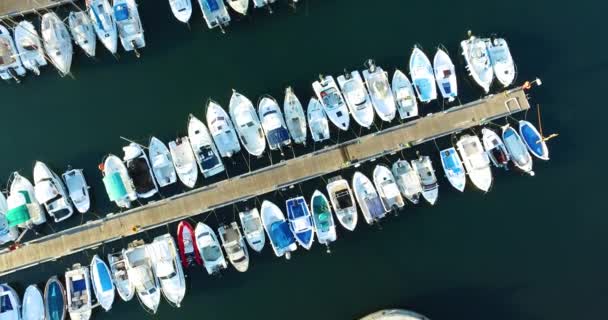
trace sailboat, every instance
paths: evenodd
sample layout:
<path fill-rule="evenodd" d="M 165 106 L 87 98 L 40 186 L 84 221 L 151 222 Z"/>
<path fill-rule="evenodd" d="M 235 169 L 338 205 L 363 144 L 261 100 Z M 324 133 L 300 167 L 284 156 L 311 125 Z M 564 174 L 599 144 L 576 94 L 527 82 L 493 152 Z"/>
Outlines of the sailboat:
<path fill-rule="evenodd" d="M 482 135 L 482 142 L 485 150 L 489 158 L 496 168 L 503 168 L 508 171 L 508 164 L 510 157 L 505 145 L 497 133 L 492 130 L 484 127 L 481 131 Z"/>
<path fill-rule="evenodd" d="M 220 28 L 228 25 L 230 21 L 230 17 L 228 12 L 222 0 L 196 0 L 198 1 L 203 14 L 203 16 L 209 29 L 215 28 L 219 26 Z"/>
<path fill-rule="evenodd" d="M 492 182 L 492 176 L 489 159 L 482 146 L 480 139 L 476 136 L 464 135 L 457 141 L 456 145 L 468 174 L 470 179 L 476 187 L 485 192 L 487 192 L 491 186 Z"/>
<path fill-rule="evenodd" d="M 199 222 L 195 229 L 195 235 L 198 248 L 204 264 L 205 268 L 209 275 L 214 275 L 219 273 L 223 269 L 227 269 L 227 264 L 218 239 L 212 228 L 203 223 Z"/>
<path fill-rule="evenodd" d="M 308 105 L 307 112 L 308 123 L 311 133 L 314 142 L 320 142 L 329 139 L 330 135 L 328 122 L 326 114 L 318 100 L 314 98 L 311 98 Z"/>
<path fill-rule="evenodd" d="M 249 257 L 246 245 L 237 223 L 233 221 L 227 226 L 223 225 L 218 228 L 218 231 L 222 244 L 230 262 L 238 272 L 243 272 L 247 271 L 249 264 Z"/>
<path fill-rule="evenodd" d="M 472 78 L 487 94 L 488 94 L 494 75 L 486 43 L 481 39 L 469 34 L 469 39 L 461 41 L 462 54 L 464 57 L 467 65 L 466 68 Z"/>
<path fill-rule="evenodd" d="M 409 162 L 405 160 L 400 159 L 394 163 L 391 169 L 392 172 L 398 187 L 403 196 L 405 196 L 408 200 L 414 204 L 418 204 L 420 196 L 423 190 L 420 178 L 416 170 L 413 169 Z"/>
<path fill-rule="evenodd" d="M 33 72 L 37 75 L 41 75 L 39 68 L 47 65 L 47 63 L 40 37 L 33 24 L 25 20 L 19 22 L 15 28 L 14 31 L 15 44 L 22 63 L 25 68 Z"/>
<path fill-rule="evenodd" d="M 419 158 L 412 160 L 412 166 L 419 176 L 422 187 L 422 195 L 429 204 L 433 205 L 436 203 L 438 196 L 438 185 L 435 173 L 430 158 L 427 156 L 419 156 Z"/>
<path fill-rule="evenodd" d="M 19 83 L 17 76 L 21 77 L 25 76 L 26 71 L 22 64 L 20 56 L 14 42 L 13 38 L 7 28 L 0 24 L 0 77 L 5 80 L 15 79 Z"/>
<path fill-rule="evenodd" d="M 304 248 L 309 250 L 314 240 L 314 227 L 309 209 L 303 196 L 300 196 L 286 200 L 287 217 L 290 229 L 293 233 L 298 244 Z"/>
<path fill-rule="evenodd" d="M 461 160 L 457 153 L 455 148 L 451 147 L 440 151 L 441 160 L 442 164 L 446 177 L 452 186 L 459 191 L 463 192 L 465 188 L 466 182 L 466 173 Z"/>
<path fill-rule="evenodd" d="M 117 29 L 112 12 L 112 8 L 108 0 L 89 0 L 88 4 L 89 8 L 89 15 L 92 21 L 96 33 L 99 39 L 106 48 L 111 54 L 115 54 L 117 51 Z"/>
<path fill-rule="evenodd" d="M 52 63 L 58 70 L 61 76 L 67 75 L 70 71 L 72 60 L 73 51 L 72 40 L 65 25 L 59 17 L 53 12 L 49 12 L 42 15 L 41 28 L 41 32 L 44 46 L 48 57 Z"/>
<path fill-rule="evenodd" d="M 168 233 L 154 238 L 153 242 L 146 247 L 147 253 L 150 258 L 154 275 L 159 279 L 161 291 L 167 302 L 173 306 L 180 307 L 182 301 L 186 292 L 186 282 L 182 266 L 173 237 Z"/>
<path fill-rule="evenodd" d="M 400 208 L 404 207 L 405 203 L 397 185 L 394 177 L 390 169 L 383 165 L 377 165 L 373 172 L 373 182 L 382 202 L 385 211 L 397 210 Z"/>
<path fill-rule="evenodd" d="M 66 310 L 67 300 L 65 291 L 64 287 L 57 277 L 58 276 L 52 276 L 46 283 L 44 291 L 44 300 L 45 320 L 64 320 L 66 316 Z"/>
<path fill-rule="evenodd" d="M 43 204 L 48 214 L 53 217 L 55 222 L 60 222 L 70 217 L 73 213 L 73 209 L 72 204 L 66 189 L 61 179 L 42 162 L 38 161 L 34 164 L 33 176 L 35 185 L 34 189 L 36 198 L 39 203 Z"/>
<path fill-rule="evenodd" d="M 259 212 L 257 208 L 254 208 L 239 212 L 239 217 L 245 238 L 247 242 L 252 249 L 257 252 L 261 252 L 265 244 L 265 236 L 263 227 Z"/>
<path fill-rule="evenodd" d="M 71 320 L 88 320 L 91 316 L 93 307 L 92 296 L 92 292 L 90 280 L 89 269 L 86 267 L 79 264 L 74 264 L 70 270 L 66 271 L 65 276 L 67 304 L 68 312 Z"/>
<path fill-rule="evenodd" d="M 334 220 L 329 202 L 325 195 L 320 190 L 315 190 L 311 198 L 310 204 L 312 212 L 312 218 L 314 225 L 314 229 L 316 233 L 319 243 L 327 246 L 329 253 L 329 245 L 337 240 L 337 235 Z"/>
<path fill-rule="evenodd" d="M 140 303 L 145 310 L 153 314 L 157 312 L 160 301 L 159 279 L 153 274 L 152 263 L 147 250 L 147 245 L 141 240 L 136 240 L 129 244 L 127 249 L 122 252 L 125 259 L 125 264 L 129 279 L 133 285 Z"/>
<path fill-rule="evenodd" d="M 86 182 L 82 169 L 70 169 L 61 175 L 64 182 L 68 192 L 70 200 L 79 213 L 85 213 L 89 210 L 90 206 L 90 202 L 89 187 Z"/>
<path fill-rule="evenodd" d="M 228 3 L 231 8 L 238 13 L 242 15 L 246 15 L 248 10 L 249 4 L 249 0 L 227 0 Z"/>
<path fill-rule="evenodd" d="M 495 38 L 491 39 L 483 39 L 487 47 L 491 65 L 498 81 L 505 87 L 507 87 L 512 84 L 515 78 L 515 66 L 506 40 L 502 38 Z"/>
<path fill-rule="evenodd" d="M 284 119 L 277 102 L 274 98 L 266 95 L 261 98 L 258 103 L 258 112 L 262 125 L 270 150 L 282 150 L 283 147 L 291 145 L 291 140 Z"/>
<path fill-rule="evenodd" d="M 532 155 L 539 159 L 544 160 L 549 160 L 549 152 L 544 138 L 539 132 L 533 124 L 529 122 L 524 120 L 519 120 L 519 132 L 528 149 Z"/>
<path fill-rule="evenodd" d="M 250 154 L 257 157 L 261 156 L 265 149 L 266 145 L 264 133 L 260 121 L 253 105 L 249 99 L 243 95 L 233 90 L 229 105 L 229 112 L 233 123 L 237 131 L 241 143 Z"/>
<path fill-rule="evenodd" d="M 179 21 L 184 23 L 188 23 L 191 17 L 192 13 L 192 4 L 191 0 L 168 0 L 173 14 Z"/>
<path fill-rule="evenodd" d="M 175 167 L 173 164 L 173 159 L 170 151 L 164 143 L 156 137 L 151 137 L 148 150 L 151 167 L 159 187 L 164 187 L 174 183 L 177 181 L 177 176 Z"/>
<path fill-rule="evenodd" d="M 415 95 L 415 91 L 411 83 L 405 74 L 401 71 L 397 69 L 394 74 L 392 80 L 392 89 L 396 102 L 396 107 L 398 112 L 401 119 L 406 119 L 418 116 L 418 103 Z"/>
<path fill-rule="evenodd" d="M 0 192 L 0 245 L 16 240 L 18 238 L 19 234 L 16 224 L 9 225 L 9 220 L 7 219 L 8 209 L 8 204 L 3 192 Z M 26 219 L 30 220 L 29 219 L 29 214 Z"/>
<path fill-rule="evenodd" d="M 115 295 L 115 289 L 110 270 L 107 265 L 98 255 L 94 255 L 91 261 L 90 269 L 91 275 L 90 273 L 92 287 L 95 294 L 96 300 L 99 304 L 106 312 L 110 310 L 114 301 Z"/>
<path fill-rule="evenodd" d="M 358 171 L 353 174 L 352 182 L 354 193 L 365 220 L 370 225 L 377 222 L 385 217 L 387 210 L 385 209 L 381 199 L 376 189 L 370 180 L 365 175 Z"/>
<path fill-rule="evenodd" d="M 32 284 L 27 287 L 24 294 L 22 308 L 22 320 L 45 320 L 45 310 L 43 297 L 41 292 L 35 284 Z"/>
<path fill-rule="evenodd" d="M 113 253 L 107 255 L 109 265 L 111 272 L 112 280 L 116 288 L 116 291 L 120 297 L 124 301 L 130 301 L 134 297 L 135 293 L 135 289 L 133 283 L 129 280 L 128 271 L 127 273 L 125 258 L 123 254 L 125 250 L 123 249 L 121 252 Z"/>
<path fill-rule="evenodd" d="M 527 148 L 522 139 L 519 135 L 516 130 L 511 127 L 507 125 L 502 130 L 502 137 L 503 141 L 512 161 L 520 170 L 533 176 L 534 172 L 532 171 L 533 163 L 532 159 Z"/>
<path fill-rule="evenodd" d="M 377 114 L 383 121 L 388 122 L 392 121 L 394 119 L 396 112 L 396 106 L 395 99 L 392 92 L 387 73 L 380 67 L 376 66 L 374 61 L 370 59 L 366 64 L 368 68 L 362 72 L 365 80 L 366 86 L 370 94 L 371 100 Z"/>
<path fill-rule="evenodd" d="M 437 98 L 437 92 L 435 84 L 435 79 L 433 73 L 433 69 L 429 60 L 422 50 L 415 46 L 410 57 L 409 64 L 410 75 L 415 89 L 421 102 L 427 103 Z"/>
<path fill-rule="evenodd" d="M 68 17 L 68 25 L 73 39 L 76 44 L 84 51 L 87 56 L 91 57 L 95 57 L 96 45 L 96 37 L 94 28 L 93 23 L 89 16 L 86 12 L 82 11 L 71 11 Z"/>
<path fill-rule="evenodd" d="M 188 136 L 198 165 L 202 173 L 205 178 L 211 177 L 225 170 L 218 152 L 213 142 L 210 134 L 205 125 L 197 118 L 190 113 L 188 125 Z"/>
<path fill-rule="evenodd" d="M 333 77 L 329 76 L 323 77 L 322 75 L 319 80 L 313 82 L 312 86 L 318 100 L 321 104 L 329 120 L 340 129 L 346 131 L 349 126 L 349 112 L 343 97 Z"/>
<path fill-rule="evenodd" d="M 338 175 L 329 179 L 326 188 L 330 198 L 331 204 L 335 211 L 336 216 L 340 224 L 346 229 L 353 232 L 356 227 L 358 219 L 357 210 L 353 193 L 347 181 Z"/>
<path fill-rule="evenodd" d="M 123 47 L 127 51 L 135 51 L 138 56 L 137 49 L 145 47 L 144 29 L 143 28 L 135 0 L 113 0 L 113 12 L 117 30 Z"/>
<path fill-rule="evenodd" d="M 2 283 L 4 284 L 0 284 L 0 317 L 4 320 L 20 320 L 21 316 L 21 303 L 18 295 L 15 290 L 6 283 Z"/>
<path fill-rule="evenodd" d="M 132 142 L 123 148 L 124 155 L 123 160 L 127 168 L 128 173 L 133 182 L 138 198 L 146 199 L 151 197 L 158 193 L 158 187 L 154 178 L 154 174 L 151 167 L 149 160 L 142 147 L 138 144 Z"/>
<path fill-rule="evenodd" d="M 12 173 L 12 180 L 10 184 L 10 192 L 7 201 L 8 210 L 6 216 L 9 227 L 29 228 L 33 225 L 40 225 L 46 222 L 46 215 L 41 205 L 36 198 L 34 187 L 28 179 L 22 176 L 17 172 Z"/>
<path fill-rule="evenodd" d="M 185 269 L 196 264 L 199 265 L 203 265 L 203 263 L 198 246 L 196 241 L 194 229 L 190 223 L 184 220 L 179 223 L 177 228 L 178 246 L 182 264 Z"/>
<path fill-rule="evenodd" d="M 355 70 L 349 73 L 347 71 L 342 75 L 338 76 L 337 81 L 342 91 L 347 105 L 354 120 L 361 126 L 367 128 L 371 127 L 374 119 L 374 110 L 371 99 L 365 86 L 359 71 Z"/>
<path fill-rule="evenodd" d="M 443 98 L 448 100 L 450 102 L 454 101 L 457 96 L 457 82 L 456 77 L 455 68 L 448 54 L 442 49 L 438 48 L 433 60 L 433 64 L 435 77 L 440 92 Z"/>
<path fill-rule="evenodd" d="M 276 256 L 279 257 L 285 256 L 288 260 L 291 256 L 291 252 L 297 250 L 296 240 L 283 213 L 277 205 L 265 199 L 261 207 L 261 219 L 271 245 Z"/>
<path fill-rule="evenodd" d="M 286 124 L 293 142 L 297 144 L 306 144 L 307 134 L 306 116 L 301 103 L 291 87 L 287 87 L 285 91 L 284 105 L 284 113 Z"/>
<path fill-rule="evenodd" d="M 192 188 L 195 186 L 198 176 L 198 170 L 195 156 L 188 137 L 182 137 L 170 142 L 169 143 L 169 148 L 174 166 L 179 179 L 186 187 Z"/>
<path fill-rule="evenodd" d="M 103 172 L 103 182 L 110 200 L 111 201 L 116 203 L 120 208 L 131 208 L 131 202 L 137 200 L 137 194 L 133 182 L 129 176 L 126 166 L 117 156 L 109 154 L 106 158 L 100 168 Z"/>
<path fill-rule="evenodd" d="M 240 151 L 241 147 L 233 124 L 225 110 L 216 102 L 210 99 L 207 103 L 206 114 L 206 122 L 216 146 L 221 156 L 230 158 L 236 153 Z"/>

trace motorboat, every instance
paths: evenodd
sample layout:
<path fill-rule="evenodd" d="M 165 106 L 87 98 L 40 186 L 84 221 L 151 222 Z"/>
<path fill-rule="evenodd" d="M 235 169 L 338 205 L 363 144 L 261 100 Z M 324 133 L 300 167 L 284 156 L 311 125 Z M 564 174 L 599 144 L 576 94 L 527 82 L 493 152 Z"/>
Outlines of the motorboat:
<path fill-rule="evenodd" d="M 135 293 L 135 289 L 133 283 L 129 279 L 129 278 L 126 266 L 126 262 L 123 254 L 125 250 L 124 249 L 120 252 L 108 254 L 107 258 L 111 272 L 112 280 L 116 288 L 117 293 L 123 301 L 129 301 L 133 298 Z"/>
<path fill-rule="evenodd" d="M 452 186 L 459 191 L 463 192 L 465 188 L 466 184 L 466 173 L 461 160 L 457 153 L 455 148 L 451 147 L 440 151 L 440 155 L 442 164 L 446 177 Z"/>
<path fill-rule="evenodd" d="M 311 215 L 305 199 L 302 195 L 288 200 L 286 202 L 287 217 L 290 229 L 293 233 L 298 244 L 308 250 L 311 247 L 314 240 L 314 228 Z"/>
<path fill-rule="evenodd" d="M 171 306 L 180 307 L 182 301 L 185 296 L 186 290 L 186 281 L 177 248 L 173 237 L 168 233 L 154 238 L 153 242 L 146 247 L 148 255 L 151 261 L 154 274 L 159 280 L 162 294 Z"/>
<path fill-rule="evenodd" d="M 198 248 L 204 264 L 205 268 L 209 275 L 214 275 L 219 273 L 223 269 L 227 269 L 227 264 L 218 239 L 212 228 L 203 223 L 199 222 L 195 229 L 195 235 Z"/>
<path fill-rule="evenodd" d="M 211 177 L 224 171 L 224 167 L 216 147 L 213 142 L 210 134 L 206 126 L 197 118 L 192 115 L 189 116 L 188 131 L 188 135 L 193 152 L 200 170 L 205 178 Z"/>
<path fill-rule="evenodd" d="M 45 56 L 44 51 L 40 37 L 33 24 L 29 21 L 23 20 L 18 23 L 14 30 L 15 45 L 16 45 L 19 56 L 24 67 L 37 75 L 41 75 L 39 68 L 48 65 Z"/>
<path fill-rule="evenodd" d="M 94 255 L 91 262 L 90 269 L 91 274 L 90 275 L 92 287 L 96 300 L 99 304 L 106 312 L 110 310 L 114 301 L 115 295 L 115 287 L 110 270 L 107 265 L 98 255 Z"/>
<path fill-rule="evenodd" d="M 37 201 L 45 207 L 47 213 L 53 218 L 55 222 L 60 222 L 70 217 L 73 213 L 73 207 L 67 191 L 60 178 L 43 163 L 44 162 L 37 161 L 34 166 L 33 175 L 35 185 L 34 190 Z"/>
<path fill-rule="evenodd" d="M 243 95 L 233 90 L 229 105 L 229 113 L 236 129 L 241 143 L 250 154 L 259 158 L 263 153 L 266 147 L 265 138 L 261 123 L 253 105 L 249 99 Z"/>
<path fill-rule="evenodd" d="M 544 160 L 549 160 L 549 152 L 544 138 L 539 132 L 533 124 L 529 122 L 524 120 L 519 120 L 519 133 L 530 153 L 539 159 Z"/>
<path fill-rule="evenodd" d="M 62 174 L 63 183 L 64 181 L 70 200 L 79 213 L 86 213 L 90 208 L 90 200 L 89 187 L 86 182 L 82 169 L 70 169 Z"/>
<path fill-rule="evenodd" d="M 356 122 L 361 126 L 366 128 L 370 128 L 374 120 L 374 108 L 370 97 L 360 74 L 358 70 L 350 72 L 345 71 L 344 74 L 337 77 L 337 81 L 341 89 L 350 112 Z"/>
<path fill-rule="evenodd" d="M 46 222 L 46 215 L 41 205 L 36 198 L 34 186 L 32 184 L 28 179 L 22 176 L 17 172 L 12 173 L 12 179 L 10 185 L 10 192 L 7 201 L 8 210 L 6 217 L 8 221 L 9 227 L 18 226 L 21 228 L 28 228 L 32 225 L 40 225 Z"/>
<path fill-rule="evenodd" d="M 138 57 L 137 49 L 145 47 L 144 29 L 143 28 L 135 0 L 113 0 L 113 16 L 121 43 L 125 51 L 135 51 Z"/>
<path fill-rule="evenodd" d="M 419 158 L 411 161 L 412 166 L 418 174 L 422 188 L 422 196 L 429 204 L 433 205 L 436 203 L 438 196 L 438 185 L 436 176 L 430 158 L 427 156 L 419 156 Z"/>
<path fill-rule="evenodd" d="M 152 137 L 149 144 L 148 151 L 150 162 L 155 179 L 159 187 L 164 187 L 172 184 L 177 181 L 177 175 L 170 150 L 162 141 L 155 137 Z"/>
<path fill-rule="evenodd" d="M 409 162 L 401 159 L 398 159 L 393 165 L 391 169 L 396 182 L 399 189 L 403 196 L 405 196 L 408 200 L 414 204 L 418 204 L 419 202 L 420 195 L 423 191 L 420 177 L 417 171 L 413 169 Z"/>
<path fill-rule="evenodd" d="M 94 29 L 99 39 L 106 48 L 111 54 L 115 54 L 117 51 L 117 30 L 111 6 L 108 0 L 88 0 L 89 16 L 93 23 Z"/>
<path fill-rule="evenodd" d="M 248 10 L 249 4 L 249 0 L 227 0 L 228 4 L 233 10 L 242 15 L 246 15 Z"/>
<path fill-rule="evenodd" d="M 312 218 L 314 225 L 314 229 L 316 233 L 319 243 L 327 246 L 329 252 L 329 245 L 337 240 L 337 236 L 334 219 L 333 218 L 331 207 L 327 198 L 321 191 L 315 190 L 311 198 L 310 205 L 312 213 Z"/>
<path fill-rule="evenodd" d="M 373 182 L 382 202 L 385 211 L 397 210 L 404 207 L 405 203 L 392 173 L 390 169 L 383 165 L 377 165 L 374 170 L 373 175 Z"/>
<path fill-rule="evenodd" d="M 356 227 L 358 219 L 357 210 L 353 193 L 347 181 L 340 176 L 336 176 L 329 179 L 325 189 L 328 191 L 330 201 L 339 222 L 344 228 L 353 232 Z"/>
<path fill-rule="evenodd" d="M 508 164 L 510 157 L 505 145 L 501 139 L 499 135 L 492 130 L 484 127 L 481 131 L 482 135 L 482 142 L 485 150 L 490 160 L 496 168 L 503 168 L 508 171 Z"/>
<path fill-rule="evenodd" d="M 203 16 L 209 29 L 212 29 L 218 27 L 222 28 L 228 25 L 230 21 L 230 17 L 225 5 L 222 0 L 197 0 L 199 4 L 203 14 Z"/>
<path fill-rule="evenodd" d="M 120 208 L 130 208 L 132 202 L 137 200 L 137 194 L 133 182 L 129 176 L 126 166 L 121 159 L 114 155 L 109 154 L 106 158 L 100 168 L 103 172 L 103 182 L 110 201 L 115 202 Z"/>
<path fill-rule="evenodd" d="M 435 80 L 432 66 L 428 58 L 421 49 L 415 46 L 410 57 L 409 64 L 410 75 L 413 83 L 414 88 L 417 93 L 419 100 L 424 103 L 427 103 L 437 98 L 437 92 L 435 84 Z"/>
<path fill-rule="evenodd" d="M 400 119 L 406 119 L 418 116 L 418 103 L 416 99 L 415 91 L 411 83 L 405 74 L 401 71 L 397 69 L 393 75 L 392 82 L 392 87 L 393 95 L 395 98 L 397 111 L 399 114 Z"/>
<path fill-rule="evenodd" d="M 515 66 L 506 40 L 502 38 L 495 38 L 491 39 L 483 39 L 488 49 L 488 53 L 492 67 L 498 81 L 505 87 L 507 87 L 512 84 L 515 78 Z"/>
<path fill-rule="evenodd" d="M 291 87 L 287 87 L 285 91 L 284 105 L 284 113 L 286 124 L 293 142 L 297 144 L 306 144 L 307 134 L 306 116 L 301 103 Z"/>
<path fill-rule="evenodd" d="M 515 129 L 507 125 L 502 130 L 502 138 L 509 155 L 511 159 L 515 166 L 524 172 L 529 174 L 533 176 L 535 174 L 532 170 L 533 166 L 533 162 L 529 152 L 525 144 L 520 136 Z"/>
<path fill-rule="evenodd" d="M 249 209 L 239 212 L 239 216 L 244 235 L 247 242 L 252 249 L 257 252 L 261 252 L 265 244 L 265 236 L 263 227 L 259 212 L 257 208 Z"/>
<path fill-rule="evenodd" d="M 232 221 L 228 226 L 223 225 L 218 228 L 218 233 L 223 247 L 230 262 L 238 272 L 243 272 L 247 271 L 249 264 L 249 257 L 245 241 L 236 222 Z"/>
<path fill-rule="evenodd" d="M 158 193 L 158 187 L 156 183 L 150 162 L 142 147 L 138 144 L 132 142 L 123 148 L 124 155 L 123 160 L 124 161 L 129 175 L 132 180 L 138 198 L 146 199 L 151 197 Z"/>
<path fill-rule="evenodd" d="M 319 80 L 313 82 L 312 86 L 318 100 L 322 106 L 325 113 L 331 122 L 340 129 L 345 131 L 348 130 L 350 118 L 348 108 L 340 91 L 337 84 L 332 76 L 325 76 L 327 77 L 320 76 Z"/>
<path fill-rule="evenodd" d="M 85 53 L 88 57 L 94 57 L 96 53 L 96 36 L 92 20 L 86 12 L 82 11 L 71 11 L 68 17 L 68 24 L 73 40 Z"/>
<path fill-rule="evenodd" d="M 8 209 L 8 205 L 7 200 L 4 195 L 4 193 L 0 192 L 0 245 L 16 240 L 18 238 L 19 234 L 16 224 L 12 225 L 9 225 L 9 220 L 7 219 Z M 29 213 L 27 216 L 27 220 L 29 220 Z"/>
<path fill-rule="evenodd" d="M 282 150 L 283 147 L 291 145 L 291 140 L 281 111 L 275 99 L 266 95 L 261 98 L 258 103 L 258 112 L 262 125 L 270 150 Z"/>
<path fill-rule="evenodd" d="M 197 265 L 202 266 L 203 264 L 199 249 L 196 242 L 195 233 L 194 229 L 190 223 L 186 221 L 180 221 L 177 228 L 178 245 L 181 261 L 184 268 L 187 268 L 196 264 Z"/>
<path fill-rule="evenodd" d="M 365 175 L 358 171 L 353 174 L 352 183 L 354 193 L 364 218 L 367 223 L 370 224 L 376 223 L 380 220 L 385 217 L 387 210 L 385 209 L 381 199 L 376 189 L 370 180 Z"/>
<path fill-rule="evenodd" d="M 22 308 L 22 320 L 45 320 L 45 310 L 43 296 L 41 292 L 35 284 L 32 284 L 27 287 L 24 294 Z"/>
<path fill-rule="evenodd" d="M 0 318 L 4 320 L 21 320 L 21 302 L 18 295 L 15 290 L 6 283 L 2 283 L 4 284 L 0 284 Z"/>
<path fill-rule="evenodd" d="M 52 276 L 46 283 L 44 291 L 44 300 L 45 320 L 64 320 L 66 317 L 66 312 L 67 302 L 66 295 L 64 287 L 57 277 L 58 276 Z"/>
<path fill-rule="evenodd" d="M 192 188 L 195 186 L 198 176 L 198 170 L 195 156 L 188 137 L 181 137 L 173 141 L 169 142 L 169 148 L 172 160 L 179 180 L 187 187 Z"/>
<path fill-rule="evenodd" d="M 369 314 L 359 319 L 362 320 L 430 320 L 423 315 L 408 310 L 402 309 L 385 309 Z"/>
<path fill-rule="evenodd" d="M 88 268 L 79 264 L 74 264 L 70 270 L 66 271 L 65 276 L 65 282 L 68 312 L 71 320 L 85 320 L 90 319 L 92 313 L 93 305 L 92 289 L 91 288 L 90 277 Z"/>
<path fill-rule="evenodd" d="M 468 39 L 461 41 L 462 55 L 464 56 L 466 63 L 466 68 L 469 74 L 478 85 L 488 94 L 494 75 L 489 55 L 488 49 L 484 41 L 472 35 Z"/>
<path fill-rule="evenodd" d="M 492 182 L 492 176 L 489 157 L 484 150 L 480 139 L 476 136 L 468 135 L 464 135 L 457 141 L 456 145 L 462 159 L 465 168 L 471 181 L 476 187 L 485 192 L 487 192 L 491 186 Z"/>
<path fill-rule="evenodd" d="M 210 99 L 207 103 L 206 112 L 206 122 L 212 137 L 221 156 L 230 158 L 236 153 L 240 151 L 241 147 L 233 124 L 225 110 L 216 102 Z"/>
<path fill-rule="evenodd" d="M 184 23 L 188 23 L 191 17 L 192 13 L 192 4 L 191 0 L 168 0 L 173 14 L 179 21 Z"/>
<path fill-rule="evenodd" d="M 437 84 L 442 97 L 450 102 L 454 101 L 457 96 L 457 82 L 456 77 L 455 68 L 448 54 L 442 49 L 438 48 L 433 60 L 434 73 Z"/>
<path fill-rule="evenodd" d="M 73 51 L 72 39 L 65 25 L 59 17 L 53 12 L 49 12 L 42 15 L 41 29 L 41 33 L 46 54 L 54 66 L 58 69 L 59 73 L 62 77 L 70 73 Z"/>
<path fill-rule="evenodd" d="M 15 79 L 18 84 L 20 82 L 19 77 L 25 77 L 26 71 L 22 64 L 20 55 L 13 39 L 8 29 L 2 25 L 0 25 L 0 77 L 5 80 Z"/>
<path fill-rule="evenodd" d="M 363 70 L 363 77 L 377 115 L 385 122 L 389 122 L 394 119 L 396 112 L 396 107 L 395 98 L 391 89 L 387 73 L 380 67 L 376 66 L 374 61 L 370 59 L 366 62 L 367 69 Z"/>
<path fill-rule="evenodd" d="M 330 135 L 328 122 L 326 114 L 318 100 L 314 98 L 311 98 L 308 105 L 307 112 L 308 123 L 311 134 L 314 142 L 321 142 L 325 140 L 329 139 Z"/>
<path fill-rule="evenodd" d="M 261 207 L 261 219 L 271 245 L 276 256 L 279 257 L 285 256 L 289 260 L 291 256 L 291 252 L 297 250 L 297 244 L 294 235 L 291 231 L 288 223 L 285 218 L 283 213 L 278 206 L 268 200 L 264 200 Z"/>
<path fill-rule="evenodd" d="M 155 314 L 160 303 L 160 286 L 159 279 L 153 274 L 152 263 L 147 251 L 147 245 L 141 240 L 136 240 L 129 244 L 127 249 L 123 251 L 124 259 L 129 280 L 133 284 L 138 298 L 143 308 L 151 314 Z"/>

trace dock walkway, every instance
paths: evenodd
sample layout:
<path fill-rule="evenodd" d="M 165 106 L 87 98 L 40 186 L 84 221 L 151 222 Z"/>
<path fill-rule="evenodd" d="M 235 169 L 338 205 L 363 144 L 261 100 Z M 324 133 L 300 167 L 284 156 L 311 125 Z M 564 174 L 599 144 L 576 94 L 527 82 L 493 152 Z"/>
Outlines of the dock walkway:
<path fill-rule="evenodd" d="M 36 11 L 40 11 L 48 9 L 75 1 L 76 0 L 0 0 L 0 19 L 7 17 L 11 17 L 15 16 L 28 14 Z"/>

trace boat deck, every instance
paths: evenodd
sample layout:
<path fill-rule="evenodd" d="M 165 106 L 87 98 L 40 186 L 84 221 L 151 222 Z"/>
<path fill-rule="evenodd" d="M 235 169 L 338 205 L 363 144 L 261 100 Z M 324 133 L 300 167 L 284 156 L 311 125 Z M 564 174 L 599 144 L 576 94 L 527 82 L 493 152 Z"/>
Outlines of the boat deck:
<path fill-rule="evenodd" d="M 0 3 L 0 19 L 5 19 L 3 18 L 27 14 L 58 6 L 72 2 L 74 2 L 77 0 L 2 0 Z"/>
<path fill-rule="evenodd" d="M 9 273 L 90 248 L 94 248 L 106 243 L 195 215 L 281 189 L 320 176 L 330 174 L 345 168 L 411 147 L 436 138 L 486 123 L 491 120 L 531 108 L 523 88 L 516 88 L 505 92 L 489 96 L 473 102 L 437 113 L 352 140 L 288 160 L 239 176 L 228 179 L 121 213 L 111 214 L 104 218 L 25 243 L 17 249 L 0 254 L 0 275 Z"/>

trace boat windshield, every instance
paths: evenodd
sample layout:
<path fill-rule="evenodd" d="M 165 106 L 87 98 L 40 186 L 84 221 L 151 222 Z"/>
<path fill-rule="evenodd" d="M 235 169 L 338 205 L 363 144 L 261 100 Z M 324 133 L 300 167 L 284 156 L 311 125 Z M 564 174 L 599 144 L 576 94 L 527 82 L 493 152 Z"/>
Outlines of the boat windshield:
<path fill-rule="evenodd" d="M 215 155 L 211 146 L 209 145 L 205 145 L 200 148 L 198 152 L 199 156 L 201 160 L 201 164 L 203 168 L 203 170 L 207 170 L 211 169 L 215 167 L 219 164 L 219 160 Z"/>
<path fill-rule="evenodd" d="M 330 110 L 339 107 L 342 102 L 342 100 L 340 96 L 338 91 L 333 87 L 331 87 L 321 92 L 321 98 L 325 107 Z"/>
<path fill-rule="evenodd" d="M 8 312 L 13 311 L 13 306 L 10 297 L 8 293 L 7 293 L 0 296 L 0 314 Z"/>
<path fill-rule="evenodd" d="M 349 208 L 353 206 L 353 204 L 350 192 L 346 189 L 342 189 L 344 190 L 336 191 L 335 196 L 337 201 L 338 207 L 337 209 L 342 209 Z"/>
<path fill-rule="evenodd" d="M 204 260 L 209 261 L 214 261 L 218 260 L 221 256 L 221 250 L 218 246 L 212 245 L 213 246 L 208 246 L 203 248 L 202 251 L 202 255 Z"/>
<path fill-rule="evenodd" d="M 253 232 L 258 231 L 262 228 L 260 220 L 256 217 L 252 216 L 248 216 L 243 219 L 242 224 L 243 229 L 245 233 L 249 233 Z"/>

